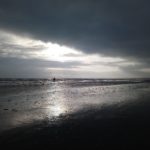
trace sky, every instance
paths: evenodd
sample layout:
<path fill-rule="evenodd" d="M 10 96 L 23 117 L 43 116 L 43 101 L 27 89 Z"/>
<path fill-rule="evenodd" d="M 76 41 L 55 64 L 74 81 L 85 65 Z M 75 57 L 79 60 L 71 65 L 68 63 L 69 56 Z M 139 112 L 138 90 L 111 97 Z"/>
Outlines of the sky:
<path fill-rule="evenodd" d="M 0 78 L 50 78 L 55 76 L 57 78 L 133 78 L 150 77 L 150 8 L 150 0 L 68 0 L 0 0 Z"/>

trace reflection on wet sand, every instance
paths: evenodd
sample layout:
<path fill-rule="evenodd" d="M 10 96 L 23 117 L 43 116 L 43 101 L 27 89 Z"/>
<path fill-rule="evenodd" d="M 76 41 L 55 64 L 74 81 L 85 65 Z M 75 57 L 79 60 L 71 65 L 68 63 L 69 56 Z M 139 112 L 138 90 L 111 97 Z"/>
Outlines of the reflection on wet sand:
<path fill-rule="evenodd" d="M 24 125 L 32 123 L 39 121 L 46 120 L 44 119 L 49 120 L 49 122 L 53 121 L 53 122 L 58 120 L 60 115 L 64 115 L 68 112 L 67 108 L 65 96 L 62 88 L 57 84 L 59 83 L 53 83 L 50 88 L 48 87 L 46 88 L 46 92 L 44 92 L 44 96 L 39 96 L 42 95 L 43 95 L 43 90 L 45 90 L 45 88 L 43 89 L 36 89 L 33 91 L 34 95 L 37 91 L 38 97 L 35 101 L 35 97 L 31 95 L 23 95 L 29 98 L 28 99 L 19 104 L 19 108 L 17 109 L 10 109 L 13 110 L 18 110 L 16 111 L 9 111 L 9 109 L 7 109 L 8 111 L 1 112 L 0 116 L 1 120 L 0 127 L 0 131 L 8 129 L 13 128 Z M 9 107 L 13 107 L 12 104 L 11 106 L 7 106 Z M 19 100 L 22 101 L 23 98 Z M 39 92 L 38 90 L 40 90 L 40 94 Z M 16 99 L 16 94 L 15 97 Z"/>
<path fill-rule="evenodd" d="M 87 108 L 93 110 L 96 108 L 100 109 L 104 105 L 110 105 L 115 104 L 120 105 L 127 102 L 131 103 L 137 99 L 142 95 L 147 96 L 150 86 L 145 84 L 131 85 L 132 84 L 126 85 L 100 86 L 80 86 L 82 87 L 74 86 L 74 87 L 67 84 L 67 82 L 62 83 L 54 82 L 48 85 L 36 87 L 28 87 L 16 88 L 10 87 L 2 90 L 7 90 L 0 95 L 1 100 L 0 103 L 1 108 L 0 111 L 0 131 L 6 130 L 12 128 L 40 121 L 47 120 L 51 123 L 51 122 L 55 123 L 63 116 L 68 115 L 72 113 L 75 113 L 81 110 L 83 111 Z"/>

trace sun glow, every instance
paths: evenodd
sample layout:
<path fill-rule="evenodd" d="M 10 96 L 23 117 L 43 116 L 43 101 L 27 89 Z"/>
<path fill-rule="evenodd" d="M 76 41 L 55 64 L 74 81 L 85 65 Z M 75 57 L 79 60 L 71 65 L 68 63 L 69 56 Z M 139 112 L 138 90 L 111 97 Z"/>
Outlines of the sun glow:
<path fill-rule="evenodd" d="M 65 62 L 70 61 L 79 61 L 85 64 L 112 62 L 116 62 L 121 61 L 123 60 L 119 58 L 106 57 L 95 54 L 86 54 L 81 51 L 82 50 L 77 50 L 73 48 L 65 46 L 66 45 L 59 45 L 58 43 L 46 42 L 39 40 L 34 39 L 30 37 L 23 36 L 5 32 L 4 31 L 0 31 L 1 38 L 2 42 L 5 38 L 5 43 L 9 44 L 9 48 L 8 46 L 6 47 L 8 48 L 0 50 L 3 51 L 0 53 L 6 57 L 7 57 L 7 54 L 10 57 L 29 58 L 33 58 L 46 60 L 53 61 Z"/>
<path fill-rule="evenodd" d="M 72 57 L 70 57 L 66 56 L 70 54 L 74 55 L 78 55 L 82 54 L 82 52 L 75 50 L 71 48 L 65 46 L 61 46 L 57 44 L 55 44 L 48 42 L 50 43 L 46 43 L 46 48 L 42 51 L 40 52 L 40 56 L 41 55 L 46 59 L 51 60 L 64 62 L 67 61 L 72 60 Z"/>
<path fill-rule="evenodd" d="M 100 77 L 102 73 L 107 75 L 109 73 L 121 74 L 122 72 L 123 71 L 119 68 L 124 67 L 135 64 L 135 62 L 128 61 L 121 58 L 104 56 L 100 54 L 90 54 L 86 53 L 82 50 L 79 50 L 72 47 L 69 47 L 65 45 L 61 45 L 58 43 L 47 42 L 40 40 L 35 39 L 31 37 L 23 35 L 17 35 L 13 33 L 8 33 L 4 31 L 0 31 L 0 39 L 2 44 L 4 45 L 0 45 L 1 50 L 0 48 L 1 57 L 11 58 L 20 59 L 18 60 L 24 59 L 28 60 L 28 59 L 32 62 L 37 61 L 42 62 L 42 65 L 37 64 L 33 63 L 37 69 L 45 71 L 49 74 L 50 71 L 56 72 L 56 76 L 60 75 L 60 74 L 64 75 L 68 71 L 72 72 L 72 76 L 75 74 L 79 74 L 80 77 L 83 72 L 87 75 L 90 73 L 95 76 L 94 74 L 99 74 L 96 76 Z M 144 72 L 147 71 L 148 70 L 144 70 Z"/>

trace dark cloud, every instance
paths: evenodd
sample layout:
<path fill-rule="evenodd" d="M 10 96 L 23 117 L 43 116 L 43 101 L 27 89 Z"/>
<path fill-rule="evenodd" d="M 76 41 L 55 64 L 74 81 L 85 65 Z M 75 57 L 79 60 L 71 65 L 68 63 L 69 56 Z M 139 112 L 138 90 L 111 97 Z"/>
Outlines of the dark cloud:
<path fill-rule="evenodd" d="M 147 0 L 80 0 L 12 0 L 14 1 L 6 0 L 0 0 L 0 27 L 11 31 L 28 34 L 38 39 L 55 42 L 77 48 L 87 53 L 98 53 L 110 56 L 115 56 L 137 58 L 149 58 L 150 54 L 150 29 L 149 31 L 150 22 L 149 17 L 150 19 L 150 2 Z"/>

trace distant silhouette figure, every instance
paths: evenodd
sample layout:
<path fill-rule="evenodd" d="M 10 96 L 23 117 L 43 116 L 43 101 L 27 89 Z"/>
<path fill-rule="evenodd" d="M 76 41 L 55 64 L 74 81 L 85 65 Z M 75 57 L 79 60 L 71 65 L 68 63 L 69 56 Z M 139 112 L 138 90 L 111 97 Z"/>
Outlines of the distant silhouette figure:
<path fill-rule="evenodd" d="M 55 76 L 53 79 L 53 82 L 57 81 L 56 80 Z"/>

